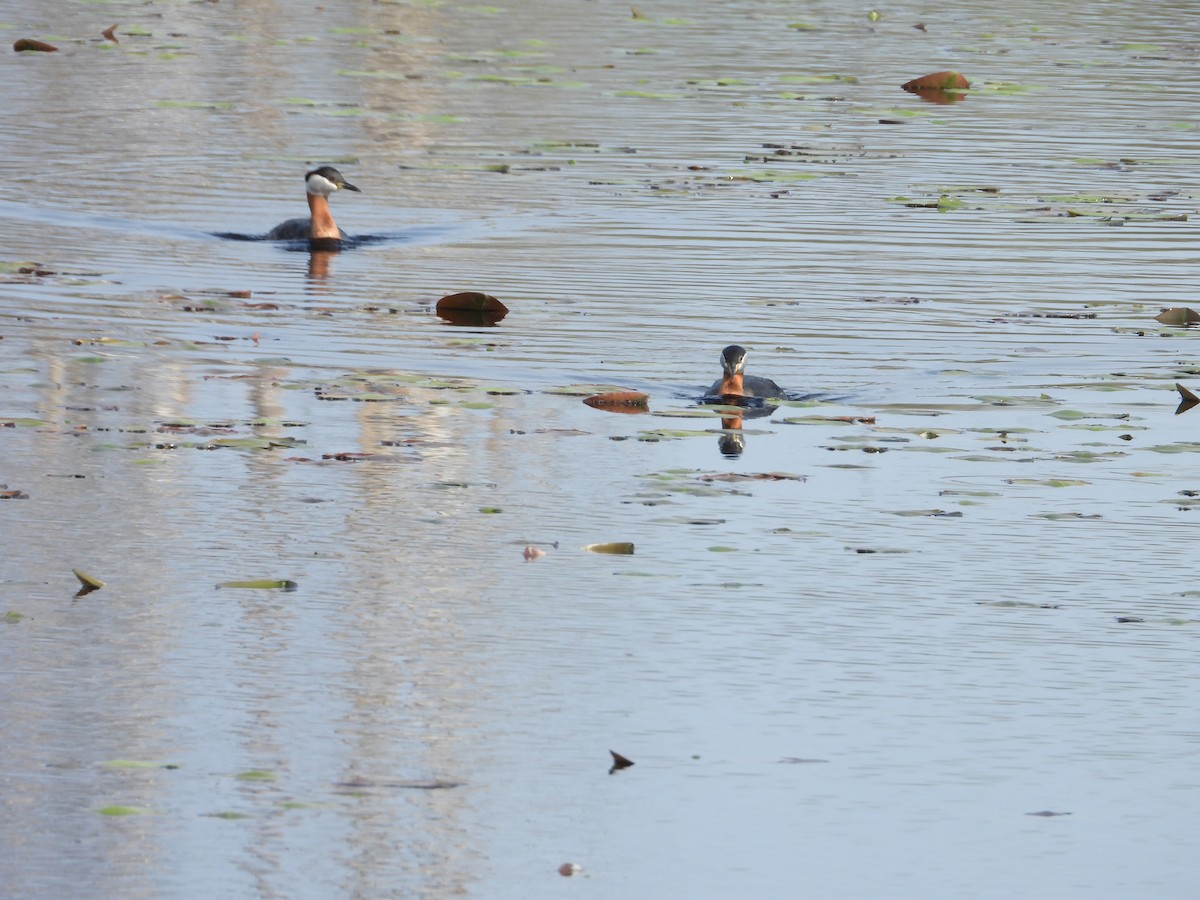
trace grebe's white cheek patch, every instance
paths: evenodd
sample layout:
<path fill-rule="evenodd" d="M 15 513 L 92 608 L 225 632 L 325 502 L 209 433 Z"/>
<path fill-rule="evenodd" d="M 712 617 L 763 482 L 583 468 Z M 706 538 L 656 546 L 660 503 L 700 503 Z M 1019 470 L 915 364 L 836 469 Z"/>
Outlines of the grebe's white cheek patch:
<path fill-rule="evenodd" d="M 308 193 L 317 195 L 326 196 L 337 190 L 337 185 L 323 176 L 314 173 L 307 178 L 306 187 Z"/>

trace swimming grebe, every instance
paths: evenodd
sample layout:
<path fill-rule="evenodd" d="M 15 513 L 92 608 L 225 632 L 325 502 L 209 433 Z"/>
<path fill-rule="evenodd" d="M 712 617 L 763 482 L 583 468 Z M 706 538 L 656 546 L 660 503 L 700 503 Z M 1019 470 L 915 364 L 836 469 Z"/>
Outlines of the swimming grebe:
<path fill-rule="evenodd" d="M 347 182 L 338 170 L 330 166 L 322 166 L 305 174 L 307 198 L 311 216 L 307 218 L 297 218 L 285 221 L 271 230 L 266 236 L 266 240 L 307 240 L 318 244 L 323 243 L 333 245 L 347 237 L 335 223 L 329 210 L 328 196 L 340 188 L 361 193 L 359 188 Z"/>
<path fill-rule="evenodd" d="M 721 360 L 724 377 L 715 382 L 709 389 L 708 394 L 714 396 L 739 396 L 769 399 L 786 399 L 786 392 L 772 380 L 757 376 L 747 376 L 743 374 L 747 352 L 744 348 L 738 345 L 731 345 L 724 348 L 721 355 Z"/>

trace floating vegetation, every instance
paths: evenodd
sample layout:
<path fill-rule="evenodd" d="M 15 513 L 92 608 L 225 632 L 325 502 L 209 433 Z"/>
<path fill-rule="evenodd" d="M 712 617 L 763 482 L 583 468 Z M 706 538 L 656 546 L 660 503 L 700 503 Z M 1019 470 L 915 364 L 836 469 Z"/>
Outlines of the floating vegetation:
<path fill-rule="evenodd" d="M 582 549 L 592 553 L 622 555 L 633 555 L 635 548 L 633 542 L 609 542 L 607 543 L 596 543 L 587 545 Z"/>
<path fill-rule="evenodd" d="M 285 592 L 291 592 L 298 589 L 298 582 L 282 579 L 259 579 L 253 580 L 223 582 L 216 585 L 216 589 L 241 589 L 264 590 L 277 590 Z"/>

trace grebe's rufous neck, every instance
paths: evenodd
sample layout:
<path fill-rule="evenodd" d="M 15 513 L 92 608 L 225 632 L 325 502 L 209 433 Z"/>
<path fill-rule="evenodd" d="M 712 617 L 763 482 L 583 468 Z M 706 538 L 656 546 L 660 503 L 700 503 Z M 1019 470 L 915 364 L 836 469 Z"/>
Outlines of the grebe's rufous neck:
<path fill-rule="evenodd" d="M 308 240 L 319 245 L 334 245 L 347 237 L 338 227 L 329 211 L 328 196 L 339 189 L 361 192 L 359 188 L 347 182 L 338 170 L 330 166 L 322 166 L 305 174 L 307 198 L 311 216 L 307 218 L 298 218 L 285 221 L 270 231 L 265 238 L 269 240 Z"/>
<path fill-rule="evenodd" d="M 709 395 L 739 396 L 769 399 L 786 399 L 786 393 L 772 380 L 756 376 L 745 376 L 744 369 L 747 351 L 739 345 L 729 345 L 722 351 L 721 362 L 724 375 L 709 388 Z"/>

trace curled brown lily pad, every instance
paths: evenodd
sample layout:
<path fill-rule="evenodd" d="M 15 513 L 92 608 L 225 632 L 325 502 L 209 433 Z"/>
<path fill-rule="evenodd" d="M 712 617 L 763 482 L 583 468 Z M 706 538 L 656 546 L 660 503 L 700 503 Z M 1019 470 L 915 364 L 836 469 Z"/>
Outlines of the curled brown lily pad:
<path fill-rule="evenodd" d="M 28 51 L 55 52 L 60 48 L 46 42 L 28 38 L 21 38 L 14 42 L 13 46 L 13 50 L 17 52 Z"/>
<path fill-rule="evenodd" d="M 1175 326 L 1188 326 L 1200 324 L 1200 313 L 1188 307 L 1171 307 L 1162 310 L 1155 318 L 1159 323 Z"/>
<path fill-rule="evenodd" d="M 503 319 L 508 313 L 508 308 L 494 296 L 475 291 L 463 291 L 444 296 L 437 301 L 435 311 L 438 316 L 453 325 L 486 326 L 494 325 Z"/>
<path fill-rule="evenodd" d="M 910 80 L 901 85 L 902 90 L 912 93 L 919 93 L 925 91 L 946 91 L 965 90 L 970 87 L 969 81 L 960 73 L 948 70 L 933 73 Z"/>
<path fill-rule="evenodd" d="M 636 391 L 613 391 L 597 394 L 584 398 L 583 402 L 590 407 L 614 412 L 631 413 L 641 413 L 649 411 L 649 395 L 645 393 Z"/>

